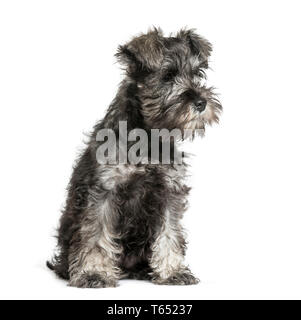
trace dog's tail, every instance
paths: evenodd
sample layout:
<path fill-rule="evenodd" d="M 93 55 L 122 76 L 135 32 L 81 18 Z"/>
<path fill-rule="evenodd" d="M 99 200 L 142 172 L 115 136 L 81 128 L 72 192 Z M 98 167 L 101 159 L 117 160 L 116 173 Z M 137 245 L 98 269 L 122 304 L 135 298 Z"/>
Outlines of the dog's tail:
<path fill-rule="evenodd" d="M 49 261 L 46 261 L 46 265 L 50 270 L 54 271 L 55 269 L 54 265 Z"/>
<path fill-rule="evenodd" d="M 52 261 L 46 261 L 46 266 L 51 270 L 55 272 L 58 277 L 65 280 L 69 280 L 69 278 L 68 265 L 62 257 L 58 256 L 55 256 Z"/>

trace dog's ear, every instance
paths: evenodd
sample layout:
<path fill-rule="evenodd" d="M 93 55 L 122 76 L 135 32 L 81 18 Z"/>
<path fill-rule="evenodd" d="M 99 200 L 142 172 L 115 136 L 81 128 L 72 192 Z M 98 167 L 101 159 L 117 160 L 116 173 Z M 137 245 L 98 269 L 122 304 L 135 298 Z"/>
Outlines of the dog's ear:
<path fill-rule="evenodd" d="M 150 72 L 155 69 L 159 68 L 163 58 L 162 49 L 162 34 L 160 29 L 154 29 L 146 33 L 134 38 L 129 42 L 125 45 L 119 46 L 116 56 L 119 62 L 126 67 L 127 72 L 131 75 L 139 73 L 143 73 Z"/>
<path fill-rule="evenodd" d="M 195 33 L 194 29 L 186 30 L 187 29 L 183 29 L 178 32 L 177 37 L 178 38 L 183 40 L 187 43 L 191 50 L 192 54 L 199 56 L 203 61 L 208 61 L 208 59 L 211 54 L 212 50 L 212 46 L 209 41 Z"/>

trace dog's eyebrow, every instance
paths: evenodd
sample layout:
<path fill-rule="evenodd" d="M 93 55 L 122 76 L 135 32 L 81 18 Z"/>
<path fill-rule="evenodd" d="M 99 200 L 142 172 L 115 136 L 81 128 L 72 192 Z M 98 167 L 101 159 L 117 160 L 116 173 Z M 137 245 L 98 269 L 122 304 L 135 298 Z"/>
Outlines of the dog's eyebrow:
<path fill-rule="evenodd" d="M 207 69 L 208 67 L 208 60 L 204 60 L 206 61 L 201 62 L 199 66 L 199 68 Z"/>
<path fill-rule="evenodd" d="M 208 63 L 209 62 L 205 61 L 203 62 L 202 62 L 197 65 L 192 67 L 192 72 L 194 73 L 199 72 L 203 74 L 201 75 L 205 75 L 205 73 L 204 69 L 208 69 Z"/>

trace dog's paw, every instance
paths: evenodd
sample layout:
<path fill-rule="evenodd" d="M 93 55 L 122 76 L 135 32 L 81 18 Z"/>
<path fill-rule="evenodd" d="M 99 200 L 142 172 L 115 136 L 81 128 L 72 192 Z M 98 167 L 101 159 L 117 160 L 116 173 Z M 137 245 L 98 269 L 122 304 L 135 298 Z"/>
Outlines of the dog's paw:
<path fill-rule="evenodd" d="M 83 273 L 78 276 L 71 279 L 69 285 L 74 287 L 81 288 L 101 288 L 116 287 L 117 283 L 115 279 L 110 279 L 100 274 L 96 273 Z"/>
<path fill-rule="evenodd" d="M 194 275 L 187 269 L 175 272 L 170 276 L 169 277 L 164 279 L 160 277 L 156 276 L 152 279 L 152 282 L 159 285 L 195 285 L 199 283 L 200 281 L 198 278 L 194 277 Z"/>

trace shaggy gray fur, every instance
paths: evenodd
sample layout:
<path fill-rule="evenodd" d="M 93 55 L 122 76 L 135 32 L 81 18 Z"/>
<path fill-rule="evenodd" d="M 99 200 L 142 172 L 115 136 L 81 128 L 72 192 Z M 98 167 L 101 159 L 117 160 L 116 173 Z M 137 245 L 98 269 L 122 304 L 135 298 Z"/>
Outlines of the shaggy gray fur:
<path fill-rule="evenodd" d="M 116 55 L 119 62 L 123 65 L 126 75 L 115 98 L 110 106 L 104 119 L 96 125 L 85 150 L 76 163 L 68 188 L 68 195 L 58 231 L 58 244 L 59 252 L 48 266 L 64 279 L 69 279 L 70 286 L 94 288 L 116 286 L 119 279 L 125 278 L 148 279 L 157 284 L 184 285 L 194 284 L 198 282 L 184 263 L 186 244 L 180 222 L 187 207 L 186 198 L 190 189 L 185 185 L 186 165 L 162 164 L 160 153 L 158 164 L 132 164 L 102 165 L 97 162 L 96 156 L 97 148 L 102 144 L 96 138 L 98 131 L 104 128 L 109 128 L 115 131 L 118 140 L 118 121 L 127 121 L 128 131 L 137 128 L 146 130 L 150 139 L 150 130 L 154 128 L 204 130 L 206 125 L 217 121 L 221 106 L 211 89 L 204 86 L 205 73 L 211 51 L 211 44 L 192 30 L 182 30 L 173 36 L 165 37 L 160 30 L 154 29 L 133 39 L 119 48 Z M 176 149 L 176 141 L 171 141 L 171 147 Z"/>

